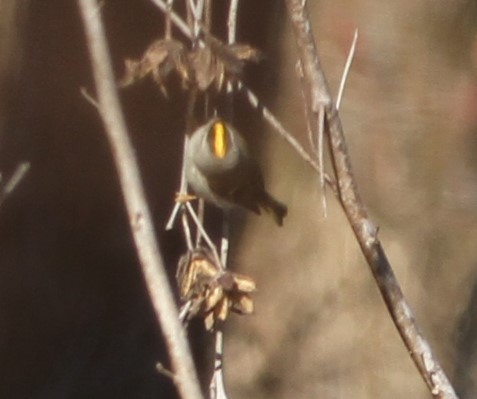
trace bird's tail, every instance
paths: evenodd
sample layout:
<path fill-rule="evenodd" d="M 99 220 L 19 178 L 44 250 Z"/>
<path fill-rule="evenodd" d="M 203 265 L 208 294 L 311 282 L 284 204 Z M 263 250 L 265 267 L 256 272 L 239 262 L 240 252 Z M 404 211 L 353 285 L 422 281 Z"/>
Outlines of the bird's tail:
<path fill-rule="evenodd" d="M 271 212 L 274 219 L 279 226 L 283 226 L 283 220 L 288 212 L 287 206 L 273 198 L 272 196 L 265 192 L 266 195 L 261 202 L 262 208 L 268 212 Z"/>

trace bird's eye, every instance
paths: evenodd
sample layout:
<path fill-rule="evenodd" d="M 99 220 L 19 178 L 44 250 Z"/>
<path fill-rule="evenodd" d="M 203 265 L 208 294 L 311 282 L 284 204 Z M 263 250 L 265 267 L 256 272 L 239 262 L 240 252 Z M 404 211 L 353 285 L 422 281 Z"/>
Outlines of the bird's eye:
<path fill-rule="evenodd" d="M 218 121 L 213 124 L 209 133 L 209 143 L 211 147 L 212 152 L 216 158 L 223 159 L 228 151 L 228 142 L 227 129 L 223 122 Z"/>

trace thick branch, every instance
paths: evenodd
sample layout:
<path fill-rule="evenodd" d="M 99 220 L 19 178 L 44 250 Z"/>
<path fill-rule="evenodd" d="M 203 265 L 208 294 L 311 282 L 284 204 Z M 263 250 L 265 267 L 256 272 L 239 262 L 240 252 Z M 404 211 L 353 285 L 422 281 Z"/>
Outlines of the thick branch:
<path fill-rule="evenodd" d="M 184 330 L 179 321 L 178 313 L 168 281 L 163 259 L 154 236 L 154 231 L 134 151 L 128 135 L 126 126 L 119 102 L 103 27 L 100 17 L 100 11 L 96 0 L 78 0 L 86 33 L 87 43 L 89 48 L 99 104 L 99 110 L 112 151 L 128 213 L 131 230 L 139 257 L 141 267 L 156 315 L 160 323 L 171 358 L 175 384 L 182 398 L 197 399 L 202 397 L 197 377 Z"/>
<path fill-rule="evenodd" d="M 379 240 L 377 236 L 377 230 L 368 216 L 364 205 L 360 198 L 352 171 L 342 127 L 337 110 L 330 101 L 331 97 L 324 74 L 321 68 L 305 3 L 301 0 L 286 0 L 288 9 L 291 19 L 303 72 L 305 85 L 304 89 L 307 93 L 309 112 L 317 112 L 319 105 L 325 105 L 331 156 L 333 165 L 338 182 L 339 199 L 341 204 L 368 263 L 392 318 L 415 364 L 429 388 L 434 398 L 458 398 L 441 367 L 433 355 L 429 345 L 420 331 L 416 323 L 410 308 L 406 301 Z"/>

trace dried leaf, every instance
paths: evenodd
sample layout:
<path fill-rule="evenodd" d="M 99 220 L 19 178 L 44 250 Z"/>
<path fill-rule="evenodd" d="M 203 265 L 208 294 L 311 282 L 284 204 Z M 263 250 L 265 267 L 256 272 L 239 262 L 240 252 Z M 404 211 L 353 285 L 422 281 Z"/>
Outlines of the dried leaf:
<path fill-rule="evenodd" d="M 204 31 L 204 39 L 206 43 L 212 50 L 212 51 L 217 57 L 224 64 L 226 72 L 231 75 L 239 76 L 242 72 L 246 61 L 258 62 L 262 59 L 260 51 L 248 45 L 235 43 L 233 44 L 226 44 Z"/>
<path fill-rule="evenodd" d="M 249 293 L 254 292 L 256 289 L 256 284 L 254 280 L 248 276 L 242 274 L 238 274 L 234 273 L 233 275 L 234 279 L 234 283 L 236 284 L 236 290 L 240 292 Z"/>
<path fill-rule="evenodd" d="M 208 291 L 206 296 L 205 297 L 205 311 L 208 311 L 212 309 L 217 306 L 217 305 L 224 297 L 224 292 L 223 288 L 219 285 L 218 285 Z"/>
<path fill-rule="evenodd" d="M 178 264 L 177 278 L 181 299 L 190 304 L 187 315 L 187 319 L 200 315 L 204 317 L 205 326 L 207 330 L 212 329 L 218 321 L 225 321 L 231 311 L 241 314 L 251 314 L 253 310 L 253 301 L 250 295 L 256 288 L 255 282 L 248 276 L 227 271 L 216 264 L 211 253 L 203 248 L 199 248 L 181 257 Z"/>
<path fill-rule="evenodd" d="M 206 91 L 209 87 L 216 77 L 216 60 L 209 47 L 203 48 L 197 48 L 190 53 L 190 63 L 195 74 L 195 80 L 197 85 L 201 91 Z"/>
<path fill-rule="evenodd" d="M 214 312 L 215 314 L 215 319 L 220 321 L 224 321 L 227 319 L 229 312 L 229 308 L 231 304 L 228 296 L 224 296 L 222 299 L 215 308 Z"/>
<path fill-rule="evenodd" d="M 249 45 L 243 44 L 236 43 L 228 45 L 229 50 L 234 54 L 234 56 L 241 60 L 245 61 L 260 62 L 263 58 L 262 53 L 257 49 Z"/>
<path fill-rule="evenodd" d="M 215 318 L 214 313 L 215 312 L 211 311 L 205 316 L 204 321 L 205 327 L 207 331 L 211 331 L 213 329 L 215 322 Z"/>
<path fill-rule="evenodd" d="M 260 52 L 251 46 L 243 44 L 226 44 L 202 30 L 203 41 L 202 46 L 198 46 L 189 51 L 180 41 L 173 39 L 160 39 L 153 42 L 146 50 L 139 60 L 125 60 L 125 73 L 119 84 L 120 88 L 131 85 L 147 76 L 151 77 L 165 95 L 167 95 L 165 84 L 171 73 L 174 72 L 179 76 L 184 87 L 194 84 L 202 91 L 206 91 L 213 87 L 217 91 L 221 91 L 225 82 L 234 80 L 241 75 L 246 62 L 258 62 L 261 58 Z"/>
<path fill-rule="evenodd" d="M 172 39 L 159 39 L 152 43 L 144 53 L 140 60 L 125 60 L 125 67 L 126 70 L 124 76 L 119 83 L 119 87 L 126 87 L 150 75 L 159 86 L 164 93 L 166 92 L 164 83 L 172 71 L 176 71 L 183 82 L 189 81 L 191 72 L 185 47 L 180 41 Z"/>
<path fill-rule="evenodd" d="M 226 81 L 233 81 L 241 75 L 246 62 L 251 61 L 259 61 L 261 57 L 259 51 L 248 45 L 238 44 L 227 44 L 207 33 L 203 31 L 205 46 L 196 48 L 189 53 L 190 64 L 195 76 L 195 82 L 197 86 L 201 91 L 205 91 L 214 85 L 215 91 L 221 91 Z"/>
<path fill-rule="evenodd" d="M 232 311 L 242 314 L 246 315 L 247 314 L 252 314 L 254 310 L 254 303 L 252 299 L 249 295 L 245 294 L 241 295 L 240 295 L 232 301 Z"/>

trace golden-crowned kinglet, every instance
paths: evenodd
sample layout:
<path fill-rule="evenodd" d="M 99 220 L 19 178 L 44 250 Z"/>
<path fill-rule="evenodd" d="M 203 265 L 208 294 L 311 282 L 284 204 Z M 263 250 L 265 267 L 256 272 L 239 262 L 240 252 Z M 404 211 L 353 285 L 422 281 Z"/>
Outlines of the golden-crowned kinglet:
<path fill-rule="evenodd" d="M 187 181 L 197 195 L 221 208 L 226 209 L 239 205 L 260 215 L 261 209 L 271 212 L 277 224 L 281 226 L 287 213 L 287 207 L 275 199 L 265 190 L 263 177 L 258 165 L 250 155 L 245 141 L 235 128 L 221 119 L 215 118 L 196 129 L 190 138 L 186 149 L 185 168 Z"/>

